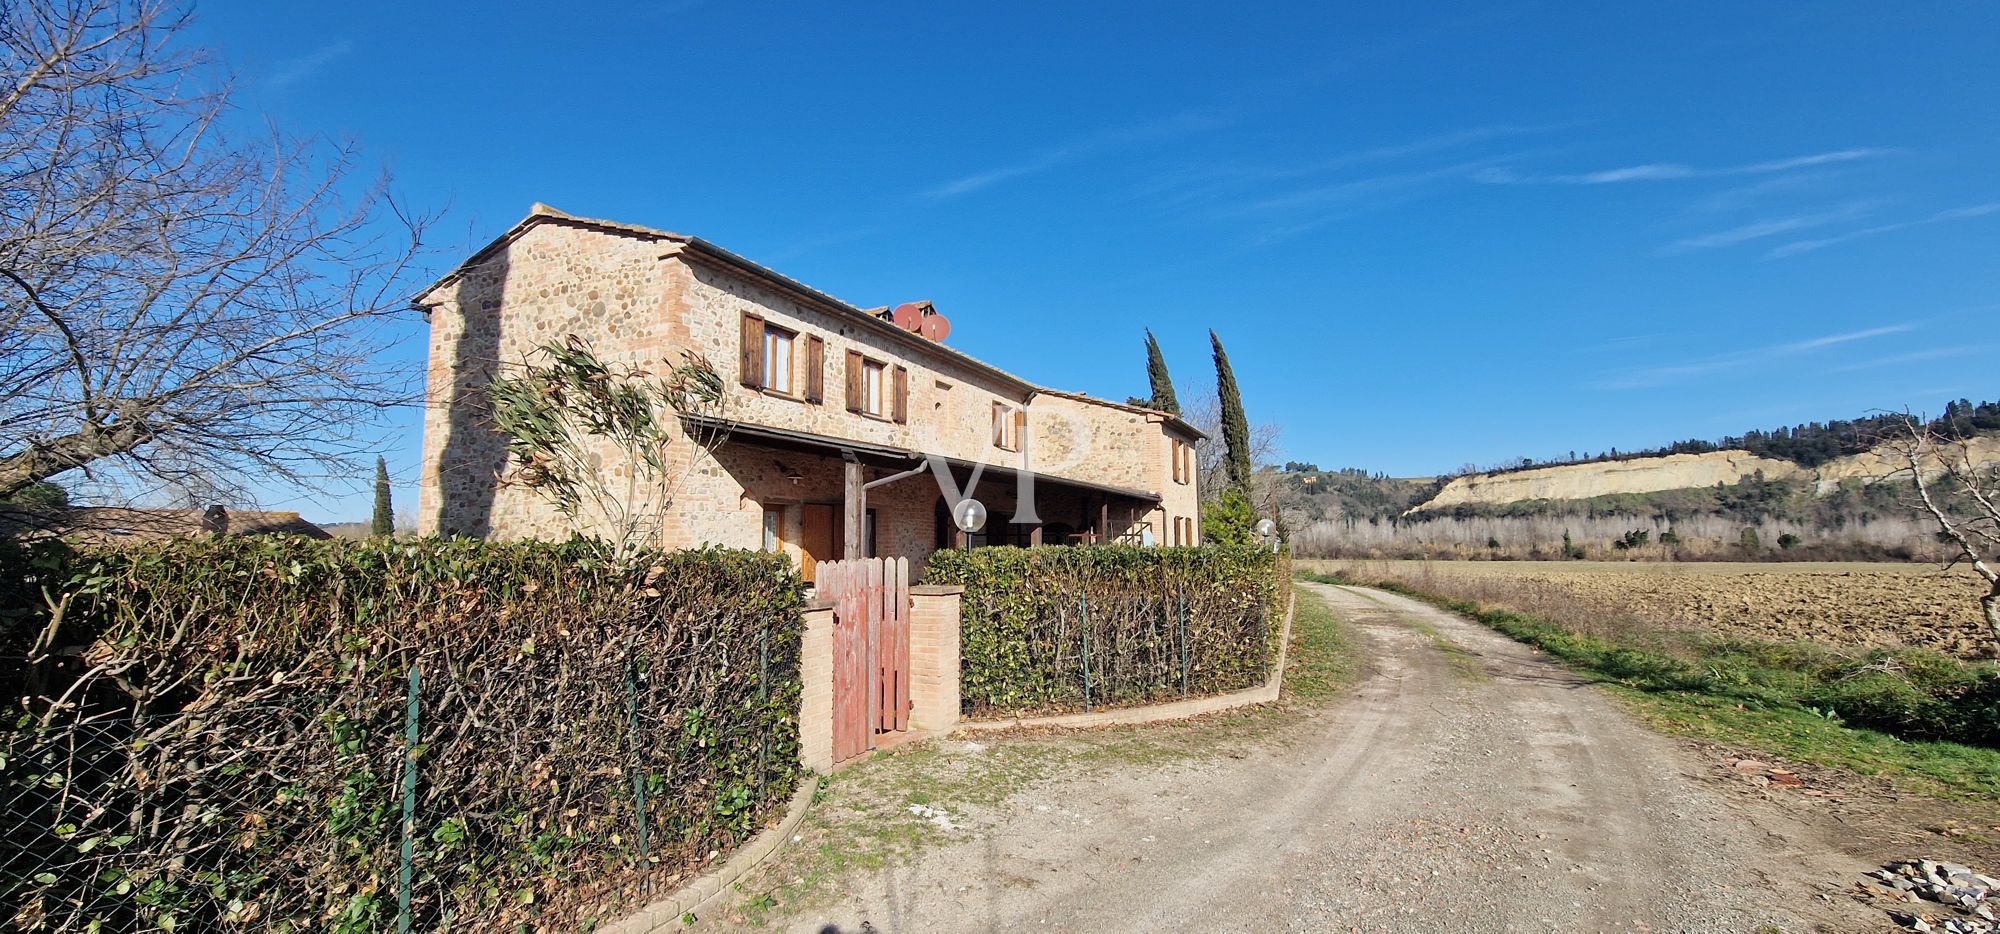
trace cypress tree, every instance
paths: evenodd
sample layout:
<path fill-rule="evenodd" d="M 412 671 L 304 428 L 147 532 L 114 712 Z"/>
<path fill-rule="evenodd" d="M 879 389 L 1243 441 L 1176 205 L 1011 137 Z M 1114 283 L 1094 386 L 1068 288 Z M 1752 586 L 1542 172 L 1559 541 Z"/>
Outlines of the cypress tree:
<path fill-rule="evenodd" d="M 1152 394 L 1150 407 L 1174 415 L 1180 415 L 1180 409 L 1161 349 L 1150 329 L 1146 329 L 1146 342 L 1148 354 L 1147 370 Z"/>
<path fill-rule="evenodd" d="M 394 515 L 392 503 L 390 482 L 385 459 L 378 456 L 374 506 L 371 533 L 377 537 L 389 537 L 394 535 Z"/>
<path fill-rule="evenodd" d="M 1248 425 L 1237 383 L 1222 344 L 1212 328 L 1210 333 L 1217 376 L 1221 426 L 1226 452 L 1226 465 L 1230 486 L 1240 491 L 1247 497 L 1251 494 L 1253 474 Z"/>

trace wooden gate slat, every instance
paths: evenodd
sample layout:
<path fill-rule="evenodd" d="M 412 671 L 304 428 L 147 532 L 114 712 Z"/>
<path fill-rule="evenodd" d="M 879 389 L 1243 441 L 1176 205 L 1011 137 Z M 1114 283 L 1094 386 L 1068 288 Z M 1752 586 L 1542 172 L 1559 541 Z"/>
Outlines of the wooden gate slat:
<path fill-rule="evenodd" d="M 911 705 L 909 559 L 863 558 L 818 563 L 814 571 L 819 595 L 833 604 L 835 617 L 832 643 L 834 752 L 836 760 L 846 760 L 875 747 L 877 733 L 907 730 Z"/>

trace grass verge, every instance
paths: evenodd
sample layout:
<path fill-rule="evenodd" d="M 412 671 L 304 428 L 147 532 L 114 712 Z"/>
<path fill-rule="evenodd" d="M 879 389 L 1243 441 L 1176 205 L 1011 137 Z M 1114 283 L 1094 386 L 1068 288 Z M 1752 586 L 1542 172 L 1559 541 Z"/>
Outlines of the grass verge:
<path fill-rule="evenodd" d="M 2000 800 L 2000 747 L 1923 738 L 1924 732 L 1955 731 L 1984 736 L 2000 714 L 1993 706 L 2000 678 L 1990 667 L 1960 663 L 1921 652 L 1846 654 L 1817 646 L 1706 639 L 1689 642 L 1686 655 L 1669 654 L 1579 633 L 1554 622 L 1507 609 L 1420 591 L 1396 581 L 1350 581 L 1331 574 L 1303 575 L 1320 583 L 1355 584 L 1391 591 L 1455 612 L 1547 653 L 1607 686 L 1643 719 L 1663 731 L 1762 750 L 1798 761 L 1884 777 L 1917 791 L 1955 799 Z"/>
<path fill-rule="evenodd" d="M 797 838 L 735 887 L 739 896 L 730 921 L 756 927 L 832 902 L 842 877 L 882 870 L 926 846 L 950 841 L 962 826 L 1003 819 L 1008 798 L 1040 782 L 1135 767 L 1162 767 L 1206 757 L 1236 755 L 1253 744 L 1278 740 L 1283 730 L 1339 697 L 1359 676 L 1358 642 L 1346 623 L 1310 592 L 1296 587 L 1297 599 L 1281 699 L 1277 704 L 1226 711 L 1185 721 L 1061 731 L 1014 731 L 926 741 L 883 752 L 825 778 Z M 939 825 L 940 813 L 953 829 Z"/>

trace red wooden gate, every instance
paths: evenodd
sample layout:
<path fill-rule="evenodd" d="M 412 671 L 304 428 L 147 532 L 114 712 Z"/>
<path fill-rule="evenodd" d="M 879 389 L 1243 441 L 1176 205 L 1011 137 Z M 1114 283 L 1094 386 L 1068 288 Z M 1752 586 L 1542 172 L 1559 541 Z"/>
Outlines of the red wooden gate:
<path fill-rule="evenodd" d="M 815 583 L 819 596 L 834 603 L 833 658 L 833 756 L 837 762 L 874 749 L 876 734 L 907 730 L 910 707 L 909 680 L 909 564 L 906 558 L 862 558 L 818 563 Z"/>

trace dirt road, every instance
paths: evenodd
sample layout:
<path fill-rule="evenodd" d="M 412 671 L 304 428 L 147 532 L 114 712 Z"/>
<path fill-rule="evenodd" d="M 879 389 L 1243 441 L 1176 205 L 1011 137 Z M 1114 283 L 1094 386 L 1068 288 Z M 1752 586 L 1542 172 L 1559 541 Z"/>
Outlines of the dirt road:
<path fill-rule="evenodd" d="M 848 873 L 838 902 L 809 916 L 769 919 L 780 928 L 805 931 L 1075 930 L 1746 931 L 1880 928 L 1883 916 L 1830 893 L 1867 866 L 1835 852 L 1815 833 L 1762 802 L 1725 794 L 1695 777 L 1706 766 L 1682 745 L 1637 726 L 1605 695 L 1516 643 L 1416 601 L 1372 590 L 1312 585 L 1364 638 L 1372 663 L 1350 699 L 1309 718 L 1285 740 L 1260 744 L 1241 756 L 1136 766 L 1035 783 L 984 814 L 961 812 L 948 839 L 871 873 Z"/>

